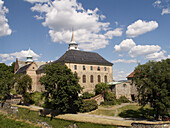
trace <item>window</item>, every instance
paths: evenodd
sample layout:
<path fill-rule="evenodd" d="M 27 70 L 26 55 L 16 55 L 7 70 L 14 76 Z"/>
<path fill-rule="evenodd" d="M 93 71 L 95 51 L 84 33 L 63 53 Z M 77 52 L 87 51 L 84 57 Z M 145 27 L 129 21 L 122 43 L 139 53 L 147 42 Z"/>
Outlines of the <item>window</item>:
<path fill-rule="evenodd" d="M 86 75 L 83 75 L 83 80 L 82 78 L 83 81 L 81 82 L 86 83 Z"/>
<path fill-rule="evenodd" d="M 74 65 L 74 69 L 77 70 L 77 65 Z"/>
<path fill-rule="evenodd" d="M 35 67 L 31 68 L 34 69 L 34 68 Z"/>
<path fill-rule="evenodd" d="M 105 74 L 104 79 L 105 83 L 107 83 L 107 76 Z"/>
<path fill-rule="evenodd" d="M 97 70 L 100 71 L 100 67 L 98 66 Z"/>
<path fill-rule="evenodd" d="M 107 69 L 108 68 L 104 67 L 104 71 L 107 71 Z"/>
<path fill-rule="evenodd" d="M 83 70 L 86 70 L 85 66 L 83 64 Z"/>
<path fill-rule="evenodd" d="M 101 80 L 100 75 L 98 75 L 98 81 L 100 84 Z"/>
<path fill-rule="evenodd" d="M 91 75 L 90 78 L 90 82 L 93 83 L 93 75 Z"/>
<path fill-rule="evenodd" d="M 126 87 L 126 84 L 123 84 L 123 87 Z"/>
<path fill-rule="evenodd" d="M 90 66 L 90 70 L 93 70 L 93 66 Z"/>

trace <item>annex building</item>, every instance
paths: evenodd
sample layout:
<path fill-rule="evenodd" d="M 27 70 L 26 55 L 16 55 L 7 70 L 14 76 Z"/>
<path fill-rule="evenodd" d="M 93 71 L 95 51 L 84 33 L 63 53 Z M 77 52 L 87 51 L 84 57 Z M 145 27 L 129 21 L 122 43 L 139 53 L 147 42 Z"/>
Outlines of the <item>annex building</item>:
<path fill-rule="evenodd" d="M 63 55 L 57 60 L 51 63 L 59 63 L 67 65 L 71 70 L 73 72 L 77 72 L 79 79 L 79 83 L 83 88 L 84 86 L 83 92 L 93 92 L 96 84 L 102 82 L 106 83 L 114 81 L 113 80 L 113 70 L 112 66 L 113 64 L 105 59 L 97 53 L 93 52 L 82 51 L 78 49 L 78 45 L 74 40 L 74 36 L 72 33 L 72 38 L 70 44 L 69 42 L 69 47 L 65 54 Z M 32 92 L 39 91 L 39 92 L 45 89 L 40 85 L 39 80 L 41 76 L 45 75 L 43 68 L 48 63 L 42 62 L 37 62 L 33 61 L 30 51 L 27 58 L 27 61 L 20 61 L 16 58 L 15 69 L 15 73 L 19 73 L 28 74 L 32 79 Z"/>

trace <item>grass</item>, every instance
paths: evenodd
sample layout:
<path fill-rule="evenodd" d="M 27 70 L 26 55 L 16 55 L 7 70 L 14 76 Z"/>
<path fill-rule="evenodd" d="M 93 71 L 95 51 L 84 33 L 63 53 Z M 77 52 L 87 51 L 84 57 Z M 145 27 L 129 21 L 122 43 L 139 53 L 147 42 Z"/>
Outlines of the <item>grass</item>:
<path fill-rule="evenodd" d="M 39 127 L 35 127 L 27 123 L 22 122 L 20 121 L 16 121 L 13 119 L 7 118 L 7 116 L 3 115 L 0 114 L 0 128 L 37 128 Z"/>
<path fill-rule="evenodd" d="M 102 127 L 109 128 L 116 128 L 117 126 L 108 125 L 98 124 L 85 122 L 81 122 L 75 121 L 61 119 L 55 118 L 54 117 L 51 121 L 51 118 L 47 117 L 43 117 L 38 115 L 40 114 L 36 111 L 31 111 L 27 109 L 23 108 L 19 108 L 19 111 L 18 116 L 20 119 L 27 120 L 34 123 L 42 122 L 46 122 L 50 125 L 55 128 L 62 128 L 67 127 L 71 124 L 72 124 L 76 123 L 79 128 L 88 128 L 86 127 L 93 128 L 104 128 Z"/>
<path fill-rule="evenodd" d="M 147 105 L 143 108 L 141 106 L 137 105 L 129 105 L 122 107 L 118 109 L 118 115 L 119 117 L 128 118 L 146 118 L 148 119 L 153 118 L 153 109 Z"/>
<path fill-rule="evenodd" d="M 97 110 L 90 112 L 90 114 L 99 115 L 110 116 L 114 116 L 115 112 L 115 110 L 107 110 L 101 109 L 97 109 Z"/>

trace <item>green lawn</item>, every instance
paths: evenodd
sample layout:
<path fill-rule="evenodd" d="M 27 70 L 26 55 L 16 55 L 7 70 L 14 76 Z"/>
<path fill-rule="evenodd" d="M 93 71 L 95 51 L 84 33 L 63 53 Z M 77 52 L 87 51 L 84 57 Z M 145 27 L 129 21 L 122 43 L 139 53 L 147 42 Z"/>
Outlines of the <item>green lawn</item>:
<path fill-rule="evenodd" d="M 147 105 L 143 108 L 141 106 L 137 105 L 129 105 L 122 107 L 118 109 L 118 115 L 119 117 L 128 118 L 153 118 L 153 109 Z"/>
<path fill-rule="evenodd" d="M 92 112 L 90 112 L 90 114 L 99 115 L 112 116 L 114 116 L 115 112 L 115 110 L 106 110 L 102 109 L 98 109 Z"/>
<path fill-rule="evenodd" d="M 16 121 L 12 119 L 10 119 L 5 116 L 0 114 L 0 128 L 37 128 L 39 127 L 35 127 L 31 125 L 20 121 Z"/>
<path fill-rule="evenodd" d="M 38 112 L 34 111 L 31 111 L 27 109 L 23 108 L 19 108 L 18 118 L 19 117 L 21 119 L 25 120 L 29 120 L 31 122 L 36 123 L 41 121 L 42 122 L 47 122 L 47 123 L 55 128 L 62 128 L 67 127 L 71 124 L 72 124 L 76 123 L 79 128 L 104 128 L 102 127 L 107 128 L 117 128 L 117 126 L 105 125 L 92 123 L 82 122 L 72 121 L 60 119 L 54 118 L 51 120 L 50 118 L 46 117 L 39 116 Z"/>

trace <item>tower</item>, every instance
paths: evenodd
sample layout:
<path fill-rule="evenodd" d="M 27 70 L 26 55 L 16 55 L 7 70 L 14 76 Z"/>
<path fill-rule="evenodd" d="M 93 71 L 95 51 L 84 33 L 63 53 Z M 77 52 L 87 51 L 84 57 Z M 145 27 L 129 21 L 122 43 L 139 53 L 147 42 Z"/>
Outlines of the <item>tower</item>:
<path fill-rule="evenodd" d="M 32 57 L 30 48 L 29 47 L 27 58 L 26 62 L 28 63 L 29 62 L 33 62 L 33 57 Z"/>
<path fill-rule="evenodd" d="M 80 50 L 78 49 L 78 45 L 74 40 L 74 32 L 72 30 L 72 36 L 70 44 L 69 42 L 69 46 L 68 50 Z"/>

